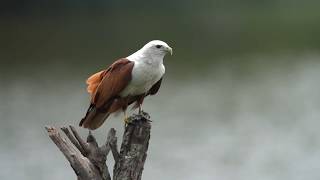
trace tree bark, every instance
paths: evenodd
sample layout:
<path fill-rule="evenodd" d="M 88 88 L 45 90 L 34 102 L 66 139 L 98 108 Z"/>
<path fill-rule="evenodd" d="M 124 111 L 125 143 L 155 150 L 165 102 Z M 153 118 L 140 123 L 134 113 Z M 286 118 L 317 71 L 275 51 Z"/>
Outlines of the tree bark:
<path fill-rule="evenodd" d="M 73 126 L 65 127 L 61 128 L 67 138 L 63 137 L 57 129 L 53 127 L 46 127 L 49 136 L 64 155 L 71 165 L 79 180 L 112 180 L 106 163 L 108 154 L 111 149 L 115 162 L 113 173 L 113 180 L 141 180 L 144 165 L 147 155 L 148 146 L 150 137 L 150 131 L 151 127 L 149 114 L 143 112 L 138 115 L 134 115 L 130 117 L 130 123 L 126 125 L 120 152 L 118 150 L 116 133 L 115 129 L 111 128 L 107 136 L 107 141 L 101 146 L 99 146 L 95 138 L 90 131 L 86 141 L 83 140 Z"/>
<path fill-rule="evenodd" d="M 116 162 L 114 168 L 113 174 L 114 180 L 140 180 L 141 178 L 144 165 L 147 155 L 147 151 L 149 143 L 150 135 L 151 124 L 142 116 L 133 116 L 136 122 L 127 126 L 124 133 L 120 153 L 120 158 Z"/>

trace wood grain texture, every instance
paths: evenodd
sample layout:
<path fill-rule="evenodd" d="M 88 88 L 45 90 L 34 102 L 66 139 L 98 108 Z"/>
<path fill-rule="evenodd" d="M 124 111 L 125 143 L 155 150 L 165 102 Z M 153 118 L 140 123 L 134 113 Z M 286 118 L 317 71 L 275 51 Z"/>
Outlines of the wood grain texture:
<path fill-rule="evenodd" d="M 113 173 L 113 180 L 141 180 L 143 168 L 147 156 L 147 152 L 149 144 L 151 126 L 150 122 L 149 117 L 146 113 L 142 112 L 142 115 L 132 116 L 131 119 L 132 123 L 127 126 L 124 133 L 120 153 L 120 159 L 116 162 Z"/>
<path fill-rule="evenodd" d="M 81 153 L 71 142 L 62 137 L 57 129 L 53 127 L 46 127 L 47 133 L 48 131 L 49 136 L 56 145 L 64 155 L 68 161 L 78 177 L 79 180 L 104 180 L 100 174 L 98 170 L 92 162 L 82 154 Z"/>
<path fill-rule="evenodd" d="M 126 125 L 120 152 L 118 150 L 116 132 L 112 127 L 108 133 L 106 142 L 101 146 L 99 146 L 95 138 L 90 131 L 86 141 L 81 138 L 79 134 L 73 126 L 60 128 L 65 134 L 65 136 L 61 135 L 60 131 L 53 127 L 46 127 L 49 136 L 64 155 L 70 164 L 77 176 L 78 180 L 112 180 L 106 162 L 108 153 L 111 151 L 115 161 L 113 172 L 113 180 L 141 180 L 144 164 L 146 159 L 150 136 L 151 125 L 150 116 L 146 113 L 143 112 L 139 115 L 134 115 L 130 117 L 130 123 Z"/>

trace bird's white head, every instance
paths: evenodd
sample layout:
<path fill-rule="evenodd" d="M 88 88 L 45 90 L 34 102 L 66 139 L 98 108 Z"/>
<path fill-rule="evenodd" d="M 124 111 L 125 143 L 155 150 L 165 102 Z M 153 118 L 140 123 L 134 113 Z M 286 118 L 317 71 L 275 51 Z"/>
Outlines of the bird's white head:
<path fill-rule="evenodd" d="M 139 50 L 133 54 L 127 57 L 130 61 L 131 60 L 135 61 L 141 59 L 151 61 L 161 61 L 161 63 L 163 59 L 166 54 L 169 53 L 172 55 L 173 52 L 171 47 L 166 43 L 160 40 L 154 40 L 149 42 L 145 45 Z"/>
<path fill-rule="evenodd" d="M 157 55 L 164 56 L 168 53 L 170 53 L 172 55 L 173 52 L 171 47 L 166 43 L 160 40 L 154 40 L 152 41 L 151 41 L 144 46 L 141 50 L 143 50 L 145 53 Z"/>

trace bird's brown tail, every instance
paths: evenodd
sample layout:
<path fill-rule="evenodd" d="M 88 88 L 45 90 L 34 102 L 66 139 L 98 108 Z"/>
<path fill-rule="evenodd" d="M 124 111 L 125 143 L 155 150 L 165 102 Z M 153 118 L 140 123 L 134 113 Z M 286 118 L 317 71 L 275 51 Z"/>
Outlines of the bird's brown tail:
<path fill-rule="evenodd" d="M 96 109 L 93 105 L 90 105 L 90 106 L 87 112 L 85 117 L 80 121 L 79 126 L 90 129 L 90 130 L 94 130 L 101 126 L 108 117 L 110 115 L 107 113 L 101 112 Z"/>

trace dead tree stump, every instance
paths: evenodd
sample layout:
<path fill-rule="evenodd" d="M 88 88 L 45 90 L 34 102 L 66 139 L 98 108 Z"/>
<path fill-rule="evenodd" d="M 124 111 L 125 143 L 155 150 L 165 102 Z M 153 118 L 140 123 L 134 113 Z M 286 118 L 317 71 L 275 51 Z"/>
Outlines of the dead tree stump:
<path fill-rule="evenodd" d="M 111 128 L 108 133 L 106 142 L 101 146 L 99 146 L 94 136 L 93 136 L 90 131 L 86 141 L 83 140 L 73 126 L 69 126 L 70 130 L 66 127 L 61 128 L 67 138 L 63 137 L 57 129 L 53 127 L 46 127 L 49 136 L 64 155 L 71 165 L 79 180 L 112 180 L 106 163 L 108 154 L 111 149 L 115 162 L 113 173 L 113 180 L 141 180 L 144 164 L 146 159 L 150 136 L 150 128 L 151 130 L 150 118 L 148 114 L 143 112 L 142 114 L 130 116 L 130 123 L 126 125 L 122 143 L 119 154 L 117 146 L 117 138 L 115 129 Z"/>

